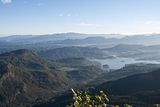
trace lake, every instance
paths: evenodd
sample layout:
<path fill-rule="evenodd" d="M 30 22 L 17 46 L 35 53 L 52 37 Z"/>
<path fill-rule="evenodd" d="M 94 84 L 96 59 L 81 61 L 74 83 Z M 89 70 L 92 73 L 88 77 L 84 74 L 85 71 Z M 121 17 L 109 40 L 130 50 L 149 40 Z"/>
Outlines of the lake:
<path fill-rule="evenodd" d="M 142 63 L 149 63 L 156 64 L 160 64 L 160 62 L 156 61 L 150 61 L 146 60 L 148 61 L 144 60 L 146 61 L 142 60 L 138 60 L 131 58 L 115 57 L 117 58 L 109 59 L 92 59 L 92 61 L 96 61 L 101 63 L 102 65 L 106 65 L 105 64 L 109 65 L 109 68 L 112 69 L 119 69 L 123 67 L 127 64 Z"/>

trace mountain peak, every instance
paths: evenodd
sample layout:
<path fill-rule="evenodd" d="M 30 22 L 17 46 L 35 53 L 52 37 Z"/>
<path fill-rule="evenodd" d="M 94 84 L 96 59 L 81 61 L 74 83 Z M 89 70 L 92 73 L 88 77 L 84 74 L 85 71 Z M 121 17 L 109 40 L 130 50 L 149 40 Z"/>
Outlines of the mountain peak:
<path fill-rule="evenodd" d="M 36 54 L 30 50 L 24 49 L 18 49 L 20 50 L 16 50 L 9 52 L 4 53 L 0 55 L 1 56 L 7 56 L 12 55 L 16 55 L 29 54 Z"/>

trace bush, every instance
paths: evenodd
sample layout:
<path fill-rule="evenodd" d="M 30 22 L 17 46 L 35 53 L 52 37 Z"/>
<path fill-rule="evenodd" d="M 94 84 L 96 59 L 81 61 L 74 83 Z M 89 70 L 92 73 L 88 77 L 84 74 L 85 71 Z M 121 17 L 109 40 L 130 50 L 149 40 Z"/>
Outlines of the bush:
<path fill-rule="evenodd" d="M 99 95 L 92 96 L 90 95 L 86 92 L 79 91 L 75 91 L 72 89 L 71 89 L 73 93 L 73 103 L 70 105 L 65 106 L 68 107 L 121 107 L 118 105 L 109 105 L 108 102 L 109 104 L 109 99 L 106 93 L 102 91 L 100 91 Z M 132 107 L 132 106 L 128 104 L 124 104 L 124 107 Z"/>

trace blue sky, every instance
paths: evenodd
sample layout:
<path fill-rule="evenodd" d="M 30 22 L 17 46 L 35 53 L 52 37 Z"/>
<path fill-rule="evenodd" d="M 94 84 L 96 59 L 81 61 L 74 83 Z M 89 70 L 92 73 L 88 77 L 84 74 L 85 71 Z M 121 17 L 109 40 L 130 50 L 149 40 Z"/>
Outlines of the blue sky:
<path fill-rule="evenodd" d="M 160 33 L 160 0 L 0 0 L 0 35 L 27 34 L 46 34 L 66 32 L 93 33 L 102 33 L 106 34 L 110 33 L 133 34 L 156 33 Z"/>

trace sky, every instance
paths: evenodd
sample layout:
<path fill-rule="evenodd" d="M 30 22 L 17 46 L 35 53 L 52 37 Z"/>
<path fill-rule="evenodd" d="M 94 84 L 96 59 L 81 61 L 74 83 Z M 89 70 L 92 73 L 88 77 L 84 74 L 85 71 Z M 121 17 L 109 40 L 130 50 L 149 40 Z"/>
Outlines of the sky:
<path fill-rule="evenodd" d="M 84 33 L 93 34 L 139 34 L 156 33 L 160 33 L 160 0 L 0 0 L 0 36 L 11 35 L 21 35 L 34 34 L 32 35 L 47 34 L 59 33 L 70 32 Z"/>

